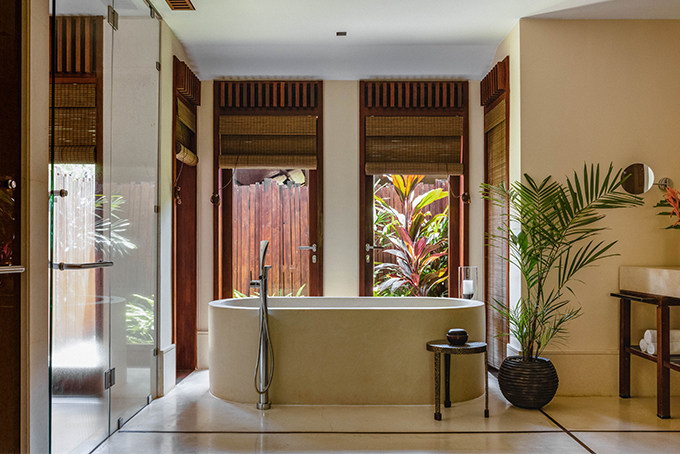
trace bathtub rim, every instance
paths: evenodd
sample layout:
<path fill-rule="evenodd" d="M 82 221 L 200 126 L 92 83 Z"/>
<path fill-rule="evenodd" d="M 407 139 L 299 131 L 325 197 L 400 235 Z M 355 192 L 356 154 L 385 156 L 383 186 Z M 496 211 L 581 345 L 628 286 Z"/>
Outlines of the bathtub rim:
<path fill-rule="evenodd" d="M 271 305 L 267 308 L 272 311 L 283 310 L 392 310 L 432 310 L 455 309 L 469 309 L 484 306 L 484 302 L 478 300 L 472 299 L 429 297 L 373 297 L 369 296 L 365 297 L 349 296 L 345 297 L 341 296 L 314 296 L 310 297 L 268 297 L 268 301 Z M 329 306 L 311 305 L 298 307 L 292 306 L 277 306 L 282 301 L 290 300 L 303 301 L 313 301 L 318 299 L 339 301 L 348 299 L 355 300 L 398 300 L 403 301 L 407 300 L 422 301 L 455 301 L 459 304 L 426 305 L 390 306 Z M 229 298 L 210 301 L 208 306 L 218 309 L 259 310 L 259 297 L 247 297 L 245 298 Z M 228 302 L 247 302 L 252 303 L 252 306 L 225 304 Z"/>

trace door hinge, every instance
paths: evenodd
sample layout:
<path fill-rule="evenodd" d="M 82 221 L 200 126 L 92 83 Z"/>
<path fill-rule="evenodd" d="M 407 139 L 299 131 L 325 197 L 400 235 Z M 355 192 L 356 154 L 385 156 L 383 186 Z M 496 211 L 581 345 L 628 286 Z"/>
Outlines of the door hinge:
<path fill-rule="evenodd" d="M 155 347 L 157 348 L 154 348 L 152 352 L 154 357 L 157 357 L 159 354 L 159 348 Z"/>
<path fill-rule="evenodd" d="M 112 368 L 104 372 L 104 389 L 108 389 L 115 385 L 115 368 Z"/>
<path fill-rule="evenodd" d="M 151 404 L 151 403 L 153 399 L 152 395 L 150 393 L 147 397 L 147 405 Z"/>
<path fill-rule="evenodd" d="M 160 212 L 160 208 L 159 205 L 154 205 L 154 213 L 158 213 Z"/>
<path fill-rule="evenodd" d="M 121 417 L 117 419 L 118 430 L 119 430 L 123 427 L 124 423 L 124 421 L 122 417 Z"/>
<path fill-rule="evenodd" d="M 157 61 L 155 65 L 156 65 L 156 68 L 159 72 L 161 69 L 161 63 Z"/>
<path fill-rule="evenodd" d="M 114 30 L 118 30 L 118 14 L 115 10 L 110 4 L 108 7 L 107 23 L 108 22 Z"/>

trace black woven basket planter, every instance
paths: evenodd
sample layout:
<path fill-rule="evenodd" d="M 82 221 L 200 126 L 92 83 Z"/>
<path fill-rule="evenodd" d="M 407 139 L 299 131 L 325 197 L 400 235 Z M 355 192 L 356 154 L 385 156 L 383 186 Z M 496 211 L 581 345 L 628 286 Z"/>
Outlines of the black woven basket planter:
<path fill-rule="evenodd" d="M 499 370 L 498 379 L 500 389 L 505 398 L 514 405 L 521 408 L 538 409 L 549 403 L 556 393 L 559 381 L 555 367 L 549 359 L 539 357 L 534 361 L 522 361 L 521 356 L 510 356 L 504 360 Z"/>

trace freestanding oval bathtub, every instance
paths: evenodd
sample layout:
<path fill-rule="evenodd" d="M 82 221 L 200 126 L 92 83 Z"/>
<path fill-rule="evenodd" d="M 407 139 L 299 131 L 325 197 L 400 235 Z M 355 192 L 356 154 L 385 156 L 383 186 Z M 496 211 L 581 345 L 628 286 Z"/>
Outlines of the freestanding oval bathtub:
<path fill-rule="evenodd" d="M 275 359 L 273 380 L 269 393 L 272 404 L 348 405 L 405 405 L 432 404 L 434 400 L 434 355 L 425 349 L 429 340 L 444 339 L 449 328 L 465 328 L 471 341 L 484 341 L 485 315 L 483 303 L 472 300 L 440 298 L 388 297 L 273 297 L 268 299 L 270 333 Z M 241 298 L 214 301 L 210 303 L 209 339 L 209 367 L 210 391 L 216 397 L 234 402 L 255 403 L 258 399 L 253 383 L 258 344 L 258 298 Z M 482 395 L 484 390 L 484 372 L 483 355 L 451 356 L 451 401 L 465 401 Z"/>

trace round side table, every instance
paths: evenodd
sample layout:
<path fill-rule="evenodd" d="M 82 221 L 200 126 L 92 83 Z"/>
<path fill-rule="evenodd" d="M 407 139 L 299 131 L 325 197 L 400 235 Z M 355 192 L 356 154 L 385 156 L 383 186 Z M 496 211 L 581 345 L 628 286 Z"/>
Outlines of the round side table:
<path fill-rule="evenodd" d="M 487 344 L 484 342 L 470 342 L 460 346 L 448 344 L 448 340 L 444 339 L 427 342 L 426 346 L 427 350 L 434 353 L 435 396 L 435 407 L 434 420 L 441 420 L 440 403 L 441 370 L 440 363 L 440 358 L 442 353 L 444 354 L 445 364 L 445 398 L 444 407 L 451 407 L 450 396 L 450 355 L 464 355 L 484 353 L 485 381 L 485 404 L 484 417 L 489 418 L 488 401 L 488 381 Z"/>

